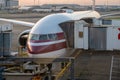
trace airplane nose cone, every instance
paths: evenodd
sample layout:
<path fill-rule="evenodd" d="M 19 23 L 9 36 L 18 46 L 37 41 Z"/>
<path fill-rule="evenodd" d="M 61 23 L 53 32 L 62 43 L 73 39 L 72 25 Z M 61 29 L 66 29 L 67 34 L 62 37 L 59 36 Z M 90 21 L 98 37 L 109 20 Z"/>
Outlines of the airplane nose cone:
<path fill-rule="evenodd" d="M 32 54 L 36 53 L 37 49 L 34 48 L 34 46 L 27 45 L 29 46 L 26 48 L 28 48 L 28 52 Z"/>
<path fill-rule="evenodd" d="M 29 44 L 28 48 L 28 52 L 32 54 L 36 54 L 39 53 L 40 48 L 39 50 L 38 47 L 34 46 L 30 46 Z"/>

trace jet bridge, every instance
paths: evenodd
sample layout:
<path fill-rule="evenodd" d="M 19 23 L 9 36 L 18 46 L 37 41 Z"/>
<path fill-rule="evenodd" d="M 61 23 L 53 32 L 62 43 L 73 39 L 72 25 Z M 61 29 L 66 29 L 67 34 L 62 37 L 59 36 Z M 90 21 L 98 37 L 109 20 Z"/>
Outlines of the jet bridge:
<path fill-rule="evenodd" d="M 89 49 L 94 50 L 120 50 L 120 20 L 107 20 L 103 19 L 89 18 L 84 18 L 86 19 L 82 19 L 77 21 L 72 21 L 61 23 L 60 26 L 63 30 L 65 34 L 68 46 L 68 47 L 73 48 L 77 48 L 87 50 Z"/>

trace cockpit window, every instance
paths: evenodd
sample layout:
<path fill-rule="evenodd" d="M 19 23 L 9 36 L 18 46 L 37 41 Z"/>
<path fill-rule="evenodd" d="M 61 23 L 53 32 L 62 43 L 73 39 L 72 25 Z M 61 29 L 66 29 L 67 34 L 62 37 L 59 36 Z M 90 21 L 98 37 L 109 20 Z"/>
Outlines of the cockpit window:
<path fill-rule="evenodd" d="M 31 34 L 30 37 L 31 40 L 39 40 L 39 35 L 37 34 Z"/>
<path fill-rule="evenodd" d="M 48 40 L 48 39 L 47 35 L 40 35 L 39 38 L 39 40 Z"/>
<path fill-rule="evenodd" d="M 42 35 L 36 34 L 30 34 L 30 35 L 29 39 L 32 40 L 57 40 L 57 35 L 55 34 L 40 34 Z"/>
<path fill-rule="evenodd" d="M 55 34 L 48 34 L 49 41 L 50 40 L 57 40 L 57 35 Z"/>

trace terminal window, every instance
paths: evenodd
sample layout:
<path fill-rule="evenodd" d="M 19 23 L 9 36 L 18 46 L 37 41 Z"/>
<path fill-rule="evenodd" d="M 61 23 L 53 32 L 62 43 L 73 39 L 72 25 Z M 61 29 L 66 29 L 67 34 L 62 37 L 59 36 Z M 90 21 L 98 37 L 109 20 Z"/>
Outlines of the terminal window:
<path fill-rule="evenodd" d="M 112 24 L 112 20 L 102 20 L 102 24 L 105 25 L 111 25 Z"/>

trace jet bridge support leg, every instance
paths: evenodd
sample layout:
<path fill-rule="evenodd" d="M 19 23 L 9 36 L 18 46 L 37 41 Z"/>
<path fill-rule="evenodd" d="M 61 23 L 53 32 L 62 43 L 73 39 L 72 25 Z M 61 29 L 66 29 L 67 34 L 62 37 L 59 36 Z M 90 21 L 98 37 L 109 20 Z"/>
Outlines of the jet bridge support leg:
<path fill-rule="evenodd" d="M 4 80 L 4 78 L 2 74 L 4 71 L 4 67 L 0 67 L 0 80 Z"/>
<path fill-rule="evenodd" d="M 70 71 L 71 72 L 70 75 L 71 80 L 75 80 L 74 75 L 74 59 L 70 59 L 71 62 Z"/>

